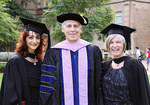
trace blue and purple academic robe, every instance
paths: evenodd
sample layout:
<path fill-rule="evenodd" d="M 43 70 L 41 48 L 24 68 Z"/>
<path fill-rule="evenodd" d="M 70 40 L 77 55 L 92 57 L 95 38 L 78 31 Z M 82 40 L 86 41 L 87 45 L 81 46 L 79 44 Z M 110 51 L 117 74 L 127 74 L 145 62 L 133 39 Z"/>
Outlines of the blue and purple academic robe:
<path fill-rule="evenodd" d="M 59 43 L 50 49 L 46 52 L 42 67 L 41 81 L 40 90 L 40 105 L 99 105 L 99 97 L 101 97 L 101 93 L 99 87 L 101 68 L 101 61 L 102 59 L 101 52 L 97 46 L 93 45 L 90 43 L 81 39 L 80 39 L 74 44 L 73 44 L 67 41 L 64 41 Z"/>

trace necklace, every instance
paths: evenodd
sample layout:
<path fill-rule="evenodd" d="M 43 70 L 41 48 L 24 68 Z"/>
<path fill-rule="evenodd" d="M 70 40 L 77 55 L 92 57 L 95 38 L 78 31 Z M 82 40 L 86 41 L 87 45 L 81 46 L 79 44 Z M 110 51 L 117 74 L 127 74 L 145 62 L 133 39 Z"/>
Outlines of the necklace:
<path fill-rule="evenodd" d="M 120 64 L 117 64 L 117 68 L 119 65 Z"/>
<path fill-rule="evenodd" d="M 34 57 L 34 63 L 32 64 L 36 65 L 36 62 Z"/>
<path fill-rule="evenodd" d="M 28 55 L 27 56 L 31 58 L 33 60 L 33 64 L 36 65 L 36 55 L 33 53 L 28 53 Z"/>

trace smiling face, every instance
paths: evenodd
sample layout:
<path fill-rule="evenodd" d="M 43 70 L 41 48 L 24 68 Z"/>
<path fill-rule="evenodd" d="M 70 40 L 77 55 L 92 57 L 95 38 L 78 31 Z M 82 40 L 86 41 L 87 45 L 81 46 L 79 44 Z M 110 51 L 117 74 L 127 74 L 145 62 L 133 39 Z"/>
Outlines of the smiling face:
<path fill-rule="evenodd" d="M 28 52 L 30 53 L 34 53 L 37 48 L 39 45 L 41 40 L 40 35 L 32 31 L 29 31 L 29 36 L 26 37 L 26 41 L 28 48 Z"/>
<path fill-rule="evenodd" d="M 124 56 L 124 48 L 123 41 L 120 39 L 119 38 L 117 34 L 114 38 L 113 37 L 109 44 L 109 48 L 110 52 L 114 57 L 115 58 L 119 58 L 123 56 Z"/>
<path fill-rule="evenodd" d="M 78 21 L 72 20 L 67 20 L 63 23 L 62 28 L 62 33 L 63 31 L 65 35 L 67 40 L 71 43 L 74 43 L 78 41 L 80 37 L 80 35 L 82 31 L 83 27 Z"/>

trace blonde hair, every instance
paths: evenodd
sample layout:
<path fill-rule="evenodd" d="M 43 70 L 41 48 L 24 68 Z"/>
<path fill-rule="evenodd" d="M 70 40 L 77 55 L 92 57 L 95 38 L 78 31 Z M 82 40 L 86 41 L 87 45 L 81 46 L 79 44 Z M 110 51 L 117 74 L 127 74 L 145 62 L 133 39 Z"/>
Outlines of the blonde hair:
<path fill-rule="evenodd" d="M 110 51 L 110 50 L 109 46 L 112 39 L 117 36 L 121 41 L 123 44 L 123 52 L 125 52 L 126 48 L 126 43 L 125 39 L 122 35 L 118 34 L 112 34 L 107 37 L 105 42 L 106 46 L 106 49 L 109 53 Z"/>

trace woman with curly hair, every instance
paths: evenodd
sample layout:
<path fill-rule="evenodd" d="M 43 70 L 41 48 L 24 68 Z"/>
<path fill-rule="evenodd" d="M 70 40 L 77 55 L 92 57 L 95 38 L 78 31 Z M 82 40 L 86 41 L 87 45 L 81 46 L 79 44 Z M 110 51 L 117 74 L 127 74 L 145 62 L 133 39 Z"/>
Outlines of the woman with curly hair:
<path fill-rule="evenodd" d="M 5 68 L 4 73 L 3 79 L 2 81 L 2 85 L 0 93 L 0 105 L 38 105 L 39 95 L 40 78 L 41 72 L 41 68 L 42 62 L 44 55 L 43 55 L 45 51 L 46 42 L 42 36 L 43 36 L 43 33 L 45 33 L 49 35 L 49 32 L 45 25 L 45 24 L 37 22 L 25 18 L 21 18 L 20 16 L 20 18 L 24 25 L 25 25 L 24 30 L 19 37 L 16 46 L 15 54 L 8 62 Z M 48 47 L 46 48 L 49 48 L 49 43 L 51 42 L 48 42 Z"/>

